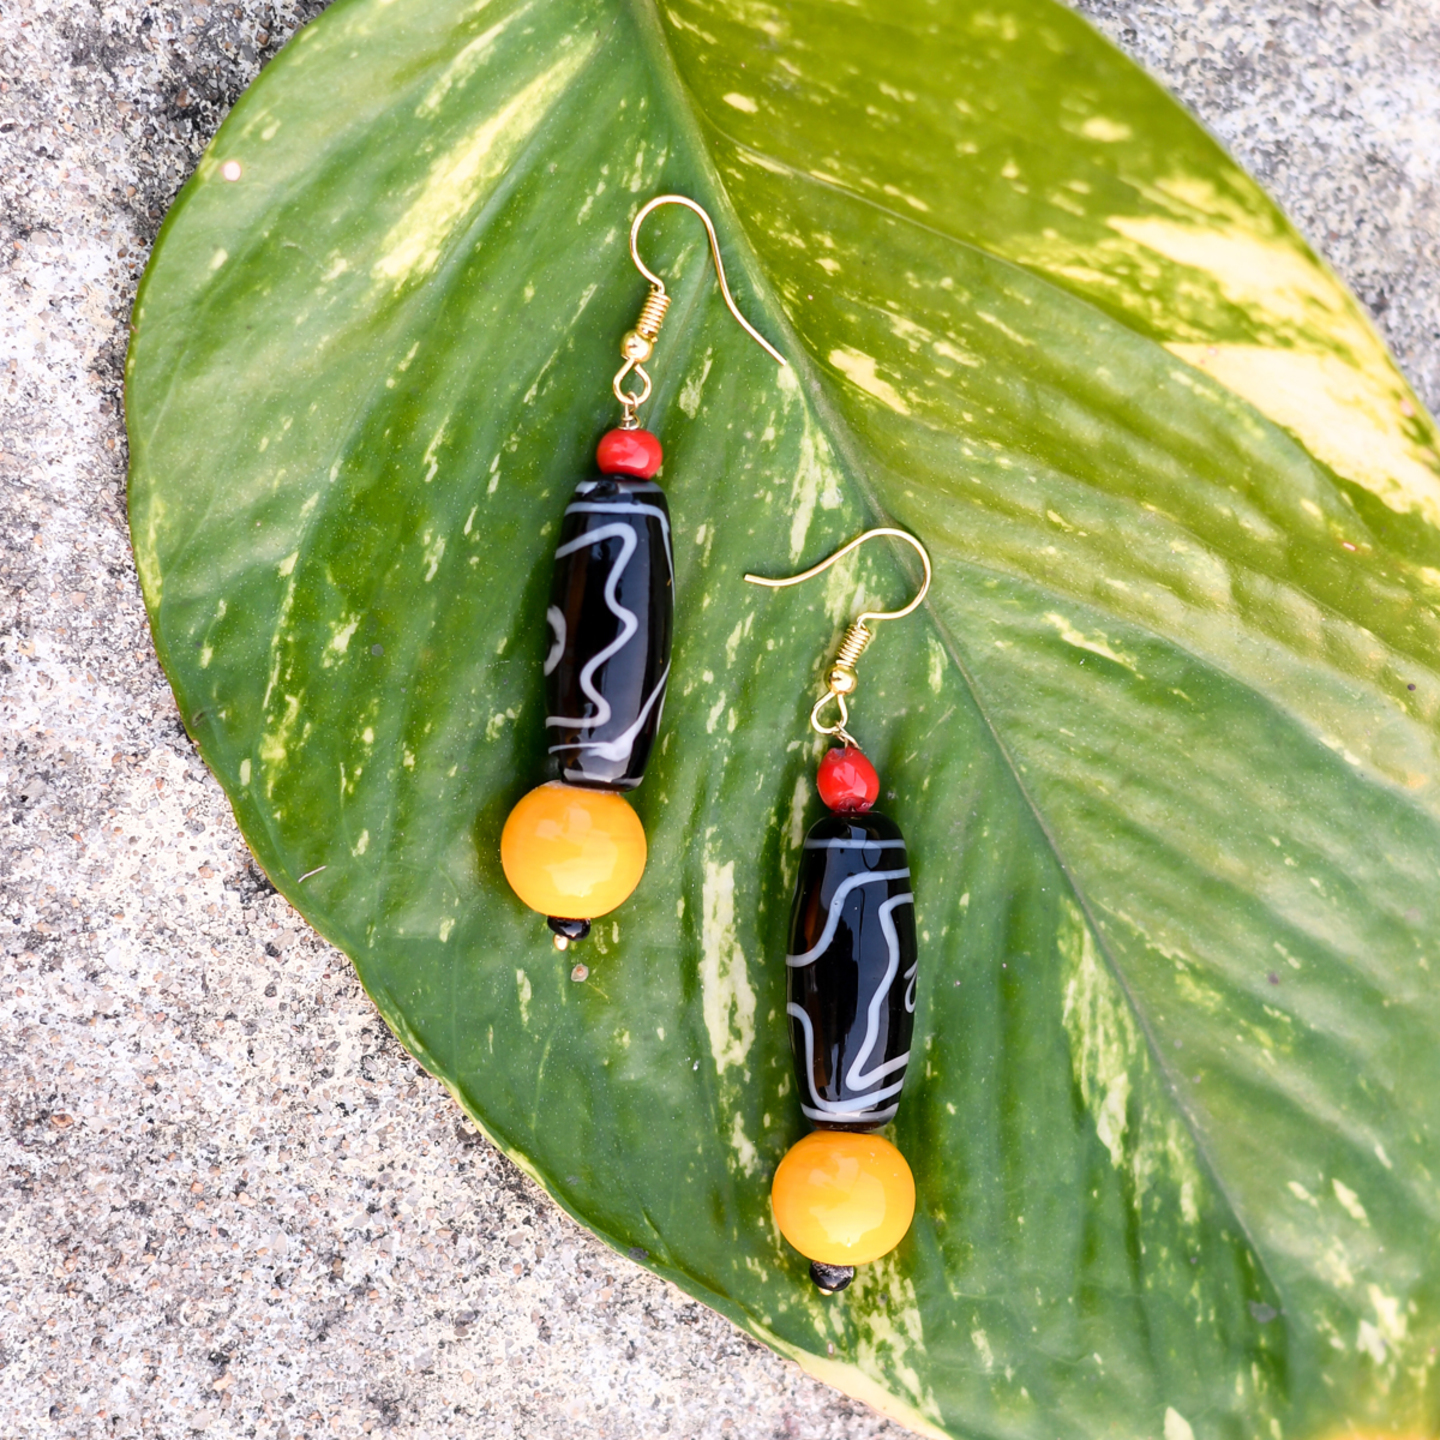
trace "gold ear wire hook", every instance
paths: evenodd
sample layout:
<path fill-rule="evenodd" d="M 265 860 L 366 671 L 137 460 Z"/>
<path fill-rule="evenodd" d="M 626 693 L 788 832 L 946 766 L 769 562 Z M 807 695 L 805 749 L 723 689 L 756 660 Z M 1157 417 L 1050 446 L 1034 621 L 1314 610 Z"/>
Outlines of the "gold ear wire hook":
<path fill-rule="evenodd" d="M 638 237 L 643 222 L 652 211 L 667 204 L 681 205 L 699 216 L 706 229 L 722 295 L 730 312 L 743 329 L 782 367 L 789 363 L 742 315 L 729 289 L 714 227 L 709 215 L 699 204 L 684 196 L 670 194 L 655 197 L 640 209 L 632 223 L 630 249 L 633 263 L 651 287 L 635 325 L 621 340 L 621 353 L 625 363 L 615 377 L 612 388 L 624 411 L 623 428 L 632 429 L 638 425 L 636 410 L 650 395 L 653 383 L 642 365 L 651 357 L 670 302 L 663 280 L 646 266 L 639 254 Z M 643 388 L 635 393 L 625 391 L 621 384 L 632 371 L 640 378 Z"/>
<path fill-rule="evenodd" d="M 796 585 L 823 572 L 871 538 L 888 536 L 902 540 L 912 546 L 920 556 L 924 571 L 923 585 L 904 607 L 888 611 L 864 611 L 848 628 L 826 677 L 827 691 L 812 708 L 811 723 L 817 733 L 836 736 L 850 744 L 856 743 L 846 729 L 849 717 L 846 696 L 853 694 L 858 684 L 855 666 L 858 659 L 874 638 L 874 631 L 864 623 L 897 619 L 912 613 L 923 601 L 931 585 L 932 569 L 928 553 L 922 543 L 908 532 L 890 527 L 878 527 L 863 533 L 808 570 L 790 577 L 773 579 L 747 573 L 744 578 L 748 582 L 776 589 Z M 825 726 L 820 721 L 821 711 L 833 701 L 839 717 L 835 725 Z"/>
<path fill-rule="evenodd" d="M 868 620 L 878 621 L 901 618 L 911 613 L 923 602 L 931 583 L 932 571 L 928 553 L 922 543 L 909 532 L 891 527 L 877 527 L 863 533 L 814 566 L 801 573 L 785 578 L 775 579 L 747 573 L 744 578 L 748 582 L 778 589 L 799 584 L 823 572 L 870 539 L 881 536 L 888 536 L 903 540 L 915 549 L 921 559 L 924 570 L 924 581 L 918 592 L 904 607 L 891 611 L 865 611 L 857 618 L 856 625 Z"/>

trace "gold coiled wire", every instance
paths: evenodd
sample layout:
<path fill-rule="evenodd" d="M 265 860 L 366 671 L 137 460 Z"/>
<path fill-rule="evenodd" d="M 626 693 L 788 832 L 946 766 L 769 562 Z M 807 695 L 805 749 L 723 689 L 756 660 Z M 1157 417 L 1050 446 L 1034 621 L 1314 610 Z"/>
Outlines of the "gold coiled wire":
<path fill-rule="evenodd" d="M 643 337 L 653 343 L 660 332 L 664 318 L 671 302 L 667 293 L 657 287 L 652 287 L 633 328 Z"/>
<path fill-rule="evenodd" d="M 850 626 L 839 647 L 833 665 L 851 670 L 858 659 L 864 652 L 874 638 L 874 633 L 862 623 L 858 621 Z"/>

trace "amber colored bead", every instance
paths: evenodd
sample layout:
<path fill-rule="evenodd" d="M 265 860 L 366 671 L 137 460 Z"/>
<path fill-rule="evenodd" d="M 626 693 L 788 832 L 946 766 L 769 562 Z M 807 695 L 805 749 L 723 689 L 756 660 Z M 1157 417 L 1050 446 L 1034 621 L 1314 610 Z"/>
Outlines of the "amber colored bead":
<path fill-rule="evenodd" d="M 526 905 L 546 916 L 589 920 L 615 909 L 633 892 L 646 866 L 647 846 L 642 824 L 629 804 L 617 793 L 552 782 L 533 789 L 516 804 L 506 821 L 500 843 L 502 866 L 512 889 Z"/>
<path fill-rule="evenodd" d="M 870 1262 L 891 1251 L 907 1233 L 915 1208 L 915 1187 L 910 1168 L 897 1148 L 879 1135 L 819 1129 L 796 1143 L 782 1159 L 772 1183 L 771 1202 L 775 1220 L 786 1240 L 806 1258 L 828 1265 L 848 1266 Z"/>
<path fill-rule="evenodd" d="M 868 811 L 878 798 L 880 786 L 877 772 L 858 747 L 848 745 L 830 749 L 822 759 L 817 770 L 816 784 L 822 801 L 833 811 L 843 813 Z"/>
<path fill-rule="evenodd" d="M 663 452 L 659 440 L 648 431 L 615 429 L 606 433 L 599 442 L 596 454 L 597 467 L 604 475 L 625 475 L 645 479 L 652 477 L 659 469 L 663 461 Z"/>

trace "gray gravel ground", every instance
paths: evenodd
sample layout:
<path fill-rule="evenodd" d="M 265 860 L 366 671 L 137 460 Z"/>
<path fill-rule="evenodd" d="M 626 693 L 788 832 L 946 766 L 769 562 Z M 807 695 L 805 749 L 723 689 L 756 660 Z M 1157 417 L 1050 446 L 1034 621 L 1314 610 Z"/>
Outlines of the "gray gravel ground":
<path fill-rule="evenodd" d="M 136 279 L 165 208 L 240 89 L 317 4 L 25 0 L 0 7 L 0 306 L 0 817 L 0 1044 L 4 1057 L 0 1271 L 0 1437 L 352 1436 L 439 1437 L 897 1437 L 904 1433 L 755 1346 L 723 1321 L 592 1241 L 486 1144 L 387 1034 L 339 954 L 317 940 L 253 867 L 220 791 L 189 747 L 149 644 L 123 520 L 122 348 Z M 1083 1 L 1079 7 L 1166 80 L 1267 184 L 1365 301 L 1432 409 L 1440 402 L 1440 17 L 1433 0 Z"/>

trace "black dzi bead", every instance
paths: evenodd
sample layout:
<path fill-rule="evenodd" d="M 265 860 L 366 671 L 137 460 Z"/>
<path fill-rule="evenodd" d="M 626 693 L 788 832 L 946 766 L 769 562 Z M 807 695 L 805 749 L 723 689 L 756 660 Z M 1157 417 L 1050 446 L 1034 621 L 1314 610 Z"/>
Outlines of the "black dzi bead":
<path fill-rule="evenodd" d="M 640 783 L 659 723 L 669 671 L 673 612 L 673 563 L 668 509 L 662 489 L 652 481 L 615 476 L 581 482 L 565 513 L 555 557 L 549 620 L 552 642 L 545 664 L 549 753 L 557 757 L 562 778 L 569 783 L 628 791 Z"/>
<path fill-rule="evenodd" d="M 791 1043 L 803 1113 L 819 1128 L 874 1130 L 889 1122 L 897 1110 L 911 1044 L 918 968 L 913 902 L 905 844 L 899 828 L 885 816 L 872 813 L 825 816 L 812 827 L 804 843 L 792 913 L 787 961 Z"/>

